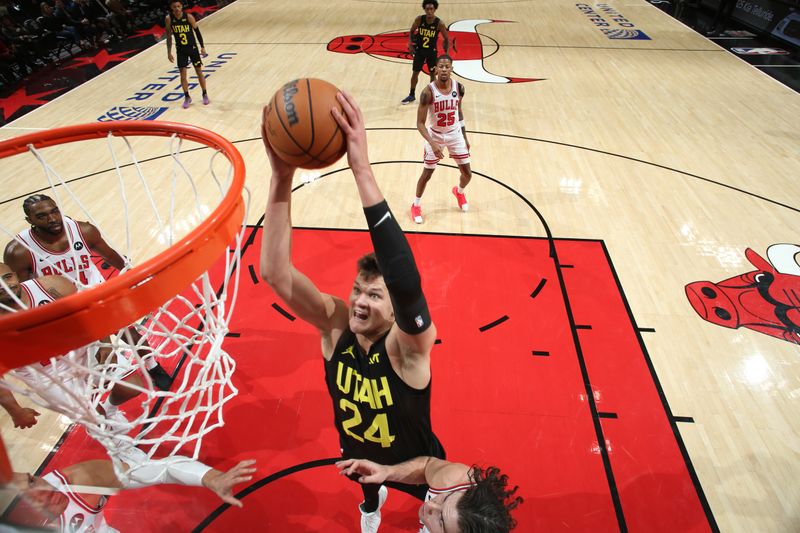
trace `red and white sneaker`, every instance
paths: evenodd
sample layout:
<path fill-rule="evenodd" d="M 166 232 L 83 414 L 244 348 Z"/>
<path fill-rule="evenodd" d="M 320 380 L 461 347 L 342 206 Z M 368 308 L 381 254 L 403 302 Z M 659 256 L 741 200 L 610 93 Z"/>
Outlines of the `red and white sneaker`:
<path fill-rule="evenodd" d="M 411 209 L 411 216 L 415 223 L 419 224 L 423 223 L 423 218 L 422 213 L 421 206 L 412 204 Z"/>
<path fill-rule="evenodd" d="M 464 212 L 468 211 L 469 205 L 467 201 L 466 197 L 464 193 L 458 193 L 458 187 L 454 186 L 452 190 L 453 195 L 456 197 L 458 204 L 459 209 Z"/>

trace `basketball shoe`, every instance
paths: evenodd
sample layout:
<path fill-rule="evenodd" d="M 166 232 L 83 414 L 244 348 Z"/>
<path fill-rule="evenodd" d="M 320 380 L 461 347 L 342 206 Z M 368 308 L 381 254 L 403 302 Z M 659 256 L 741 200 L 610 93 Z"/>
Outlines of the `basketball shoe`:
<path fill-rule="evenodd" d="M 162 391 L 166 391 L 170 389 L 173 379 L 160 364 L 156 363 L 156 366 L 147 370 L 155 386 Z"/>
<path fill-rule="evenodd" d="M 454 186 L 452 190 L 453 195 L 456 197 L 458 204 L 459 209 L 464 212 L 468 211 L 469 205 L 467 201 L 466 197 L 464 193 L 458 193 L 458 187 Z"/>
<path fill-rule="evenodd" d="M 210 100 L 207 94 L 203 94 L 203 98 L 202 100 L 204 105 L 208 105 L 210 104 Z"/>
<path fill-rule="evenodd" d="M 192 101 L 191 98 L 185 98 L 183 103 L 182 106 L 184 109 L 188 109 L 191 104 Z"/>
<path fill-rule="evenodd" d="M 410 94 L 402 100 L 401 103 L 404 105 L 411 103 L 415 101 L 415 96 L 414 94 Z"/>
<path fill-rule="evenodd" d="M 381 522 L 381 515 L 380 511 L 388 496 L 388 489 L 382 485 L 379 490 L 379 497 L 378 508 L 374 511 L 370 513 L 364 512 L 362 508 L 363 502 L 359 506 L 359 510 L 361 513 L 361 533 L 377 533 Z"/>
<path fill-rule="evenodd" d="M 411 216 L 415 223 L 419 224 L 423 223 L 423 218 L 422 213 L 421 206 L 416 205 L 412 204 L 411 209 Z"/>

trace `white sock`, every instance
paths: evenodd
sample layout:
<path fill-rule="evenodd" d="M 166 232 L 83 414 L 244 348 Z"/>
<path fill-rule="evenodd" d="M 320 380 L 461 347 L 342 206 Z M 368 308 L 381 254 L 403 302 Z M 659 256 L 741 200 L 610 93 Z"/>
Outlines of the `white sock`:
<path fill-rule="evenodd" d="M 144 362 L 147 370 L 151 370 L 157 366 L 158 364 L 154 357 L 150 356 L 152 357 L 147 357 Z"/>
<path fill-rule="evenodd" d="M 422 205 L 421 204 L 421 198 L 419 197 L 415 197 L 414 202 L 413 200 L 413 205 L 418 206 Z"/>
<path fill-rule="evenodd" d="M 462 187 L 458 186 L 457 185 L 457 190 L 459 194 L 463 194 L 464 193 L 464 189 Z"/>

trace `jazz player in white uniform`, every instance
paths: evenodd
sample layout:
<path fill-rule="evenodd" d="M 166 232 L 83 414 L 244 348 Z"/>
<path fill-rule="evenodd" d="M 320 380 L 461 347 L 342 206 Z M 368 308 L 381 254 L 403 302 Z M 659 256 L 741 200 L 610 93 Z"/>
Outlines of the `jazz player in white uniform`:
<path fill-rule="evenodd" d="M 426 484 L 430 487 L 426 496 L 426 500 L 419 509 L 420 533 L 462 533 L 466 531 L 476 531 L 496 533 L 506 533 L 517 525 L 510 512 L 522 502 L 522 498 L 514 495 L 518 487 L 508 488 L 508 478 L 495 467 L 481 468 L 447 461 L 432 457 L 418 457 L 395 465 L 383 465 L 362 459 L 347 459 L 336 463 L 339 473 L 347 476 L 360 475 L 358 481 L 362 483 L 379 484 L 389 481 L 411 484 Z"/>
<path fill-rule="evenodd" d="M 62 215 L 58 206 L 49 196 L 39 194 L 28 197 L 23 203 L 25 219 L 32 226 L 20 232 L 6 247 L 3 261 L 13 269 L 22 281 L 46 275 L 63 275 L 80 288 L 91 287 L 103 282 L 104 278 L 92 260 L 92 252 L 98 253 L 111 267 L 121 270 L 127 266 L 125 259 L 106 242 L 97 227 L 88 222 L 79 222 Z M 145 365 L 155 385 L 162 390 L 169 389 L 172 379 L 153 357 L 146 357 Z M 135 343 L 139 337 L 134 328 L 129 328 Z"/>
<path fill-rule="evenodd" d="M 417 116 L 417 129 L 425 140 L 423 170 L 416 186 L 416 195 L 411 207 L 411 217 L 417 223 L 423 223 L 421 204 L 421 198 L 438 162 L 443 158 L 443 151 L 446 147 L 451 158 L 455 160 L 460 170 L 460 179 L 458 184 L 452 188 L 452 193 L 455 197 L 460 211 L 467 211 L 469 206 L 464 191 L 471 179 L 470 157 L 469 148 L 461 105 L 465 92 L 464 86 L 451 78 L 452 68 L 452 59 L 447 55 L 442 55 L 437 58 L 435 79 L 422 91 Z"/>

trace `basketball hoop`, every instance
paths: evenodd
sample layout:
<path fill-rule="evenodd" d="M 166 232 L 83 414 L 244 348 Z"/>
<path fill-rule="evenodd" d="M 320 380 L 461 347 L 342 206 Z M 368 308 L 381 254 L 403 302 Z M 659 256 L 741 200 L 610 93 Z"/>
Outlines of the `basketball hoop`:
<path fill-rule="evenodd" d="M 22 379 L 25 387 L 6 383 L 7 387 L 79 423 L 107 449 L 123 482 L 127 473 L 119 466 L 132 447 L 149 447 L 148 455 L 172 455 L 189 445 L 180 453 L 197 457 L 203 435 L 223 424 L 222 405 L 238 393 L 230 381 L 236 362 L 222 349 L 238 287 L 238 262 L 243 238 L 245 165 L 239 152 L 228 140 L 208 130 L 184 124 L 154 121 L 126 121 L 62 127 L 0 142 L 0 157 L 4 162 L 26 152 L 34 155 L 22 164 L 41 168 L 48 183 L 27 190 L 50 195 L 67 215 L 90 221 L 107 238 L 109 225 L 119 232 L 124 217 L 126 257 L 134 260 L 115 277 L 88 288 L 67 271 L 55 272 L 73 280 L 79 292 L 38 307 L 0 315 L 0 374 L 10 373 Z M 106 217 L 106 228 L 86 206 L 93 198 L 82 198 L 78 179 L 63 179 L 49 161 L 48 150 L 60 150 L 79 141 L 93 163 L 102 155 L 96 146 L 107 145 L 111 159 L 96 163 L 101 170 L 93 174 L 118 182 L 120 208 L 109 207 L 111 196 L 93 200 L 121 220 Z M 121 421 L 101 414 L 96 407 L 131 369 L 145 377 L 144 386 L 124 385 L 141 393 L 131 403 L 137 405 Z M 154 356 L 158 359 L 177 357 L 180 372 L 169 391 L 157 390 L 145 370 L 145 358 Z M 154 254 L 141 253 L 132 244 L 133 224 L 153 229 L 145 248 L 162 241 L 164 249 Z M 10 468 L 4 447 L 0 446 L 0 481 L 10 478 Z M 159 189 L 171 191 L 168 201 L 150 192 L 151 184 L 160 177 Z M 127 147 L 131 163 L 121 163 L 114 143 Z M 151 137 L 167 138 L 169 154 L 156 147 Z M 57 380 L 42 364 L 60 365 Z M 0 225 L 10 241 L 20 230 Z M 139 160 L 137 150 L 154 151 L 155 156 Z M 95 355 L 99 350 L 112 354 L 100 364 Z M 156 178 L 145 178 L 145 168 L 155 168 Z M 134 341 L 128 330 L 133 328 L 142 337 Z M 222 179 L 217 175 L 225 160 L 227 165 Z M 29 177 L 31 169 L 12 169 Z M 152 225 L 143 221 L 152 214 Z M 198 146 L 183 150 L 185 143 Z M 21 213 L 21 203 L 12 207 Z"/>

